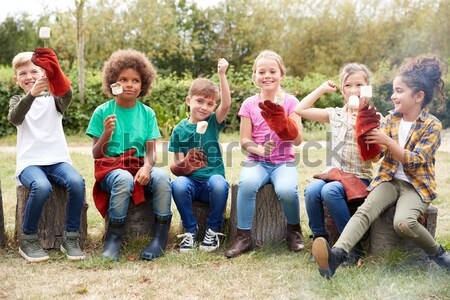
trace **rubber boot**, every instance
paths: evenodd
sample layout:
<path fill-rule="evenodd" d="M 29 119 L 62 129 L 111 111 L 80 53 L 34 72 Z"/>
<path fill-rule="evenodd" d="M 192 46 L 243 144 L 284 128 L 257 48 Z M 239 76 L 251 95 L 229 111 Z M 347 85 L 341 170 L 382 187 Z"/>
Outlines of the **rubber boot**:
<path fill-rule="evenodd" d="M 155 221 L 153 239 L 145 249 L 141 253 L 141 258 L 145 260 L 152 260 L 161 256 L 166 248 L 171 221 L 172 216 L 166 217 L 155 216 Z"/>
<path fill-rule="evenodd" d="M 105 258 L 109 258 L 118 261 L 120 257 L 120 251 L 123 237 L 125 230 L 124 223 L 113 223 L 109 222 L 104 242 L 103 249 L 101 256 Z"/>
<path fill-rule="evenodd" d="M 334 274 L 337 268 L 345 261 L 347 257 L 347 253 L 344 249 L 335 247 L 331 249 L 326 239 L 320 237 L 313 241 L 312 249 L 312 253 L 318 265 L 319 272 L 321 276 L 330 279 Z"/>
<path fill-rule="evenodd" d="M 292 224 L 287 224 L 287 234 L 286 239 L 289 249 L 293 251 L 300 251 L 304 249 L 305 248 L 304 241 L 304 240 L 301 229 L 300 224 L 290 225 Z"/>
<path fill-rule="evenodd" d="M 235 240 L 229 249 L 226 250 L 224 254 L 227 258 L 231 258 L 236 257 L 243 253 L 244 253 L 253 249 L 253 244 L 251 236 L 251 231 L 249 230 L 243 230 L 237 229 L 236 239 Z"/>
<path fill-rule="evenodd" d="M 439 245 L 439 249 L 437 253 L 428 257 L 441 267 L 447 270 L 448 271 L 450 271 L 450 254 L 445 250 L 444 249 L 442 245 Z"/>

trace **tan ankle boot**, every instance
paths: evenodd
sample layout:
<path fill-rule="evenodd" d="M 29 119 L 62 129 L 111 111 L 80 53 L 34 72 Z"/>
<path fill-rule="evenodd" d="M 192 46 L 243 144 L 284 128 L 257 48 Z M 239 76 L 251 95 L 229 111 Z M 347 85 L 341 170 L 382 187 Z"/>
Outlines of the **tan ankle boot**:
<path fill-rule="evenodd" d="M 237 229 L 236 239 L 235 240 L 229 249 L 226 250 L 224 254 L 227 258 L 231 258 L 239 256 L 239 255 L 252 249 L 253 245 L 251 235 L 251 231 L 249 230 L 243 230 Z"/>
<path fill-rule="evenodd" d="M 293 251 L 299 251 L 303 250 L 305 246 L 304 243 L 304 239 L 301 230 L 300 224 L 290 225 L 292 224 L 287 224 L 287 235 L 286 239 L 289 249 Z"/>

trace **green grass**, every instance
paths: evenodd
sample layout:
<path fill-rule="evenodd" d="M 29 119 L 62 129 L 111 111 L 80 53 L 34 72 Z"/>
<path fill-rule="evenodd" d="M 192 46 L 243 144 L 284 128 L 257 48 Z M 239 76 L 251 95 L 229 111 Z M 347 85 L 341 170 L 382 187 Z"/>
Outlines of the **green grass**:
<path fill-rule="evenodd" d="M 38 264 L 28 264 L 17 253 L 17 244 L 13 238 L 15 216 L 15 181 L 11 178 L 15 169 L 15 153 L 0 153 L 1 184 L 6 228 L 8 239 L 7 247 L 0 250 L 0 299 L 182 299 L 422 299 L 450 299 L 450 275 L 435 266 L 415 259 L 410 254 L 397 250 L 389 251 L 377 257 L 370 256 L 365 258 L 361 267 L 339 268 L 332 280 L 325 280 L 318 275 L 316 264 L 309 261 L 311 242 L 308 237 L 310 233 L 302 193 L 301 198 L 301 222 L 307 244 L 305 251 L 298 253 L 289 252 L 284 242 L 274 246 L 265 246 L 234 259 L 225 259 L 223 252 L 230 242 L 228 238 L 217 253 L 203 253 L 197 250 L 190 253 L 179 253 L 176 248 L 176 236 L 180 231 L 180 218 L 173 203 L 172 207 L 174 215 L 165 256 L 152 262 L 138 260 L 140 252 L 147 244 L 151 237 L 144 237 L 126 241 L 120 262 L 113 262 L 100 259 L 104 221 L 93 205 L 91 194 L 93 182 L 93 162 L 91 156 L 72 152 L 73 163 L 85 179 L 87 188 L 88 214 L 88 240 L 85 248 L 87 259 L 80 262 L 68 262 L 59 251 L 50 251 L 50 261 Z M 450 248 L 450 208 L 448 200 L 450 196 L 450 157 L 448 153 L 438 152 L 436 168 L 439 198 L 433 203 L 439 210 L 436 239 Z M 227 178 L 230 183 L 238 183 L 240 165 L 246 158 L 238 148 L 224 156 Z M 312 175 L 320 172 L 324 166 L 306 167 L 302 158 L 307 154 L 298 149 L 300 159 L 299 168 L 299 187 L 301 191 L 312 179 Z M 308 154 L 309 161 L 324 159 L 325 149 L 313 149 Z M 70 145 L 80 144 L 90 146 L 92 142 L 81 136 L 68 138 Z M 173 156 L 159 153 L 160 159 L 170 161 Z M 224 136 L 224 142 L 233 142 L 236 136 Z M 0 145 L 9 144 L 2 138 Z"/>

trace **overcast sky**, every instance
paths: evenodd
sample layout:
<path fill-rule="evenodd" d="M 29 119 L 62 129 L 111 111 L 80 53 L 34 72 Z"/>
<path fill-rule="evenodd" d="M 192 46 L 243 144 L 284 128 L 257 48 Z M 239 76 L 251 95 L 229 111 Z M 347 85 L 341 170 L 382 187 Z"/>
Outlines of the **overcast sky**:
<path fill-rule="evenodd" d="M 64 11 L 70 9 L 75 10 L 75 0 L 2 0 L 0 8 L 0 23 L 4 21 L 7 16 L 14 16 L 23 12 L 27 12 L 30 16 L 35 17 L 41 15 L 44 10 L 53 11 L 60 10 Z M 200 7 L 205 7 L 219 1 L 215 0 L 195 0 Z M 88 0 L 89 3 L 96 0 Z"/>

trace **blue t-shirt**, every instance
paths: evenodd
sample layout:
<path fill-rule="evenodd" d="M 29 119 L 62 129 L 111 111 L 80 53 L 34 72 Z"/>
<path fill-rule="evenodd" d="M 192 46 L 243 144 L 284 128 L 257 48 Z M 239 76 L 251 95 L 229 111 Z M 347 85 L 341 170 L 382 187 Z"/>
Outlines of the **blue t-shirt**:
<path fill-rule="evenodd" d="M 131 108 L 123 108 L 116 104 L 115 100 L 110 100 L 97 107 L 94 112 L 89 123 L 86 133 L 88 136 L 100 138 L 104 130 L 104 121 L 106 117 L 115 113 L 116 115 L 116 125 L 110 141 L 107 148 L 106 157 L 114 157 L 119 156 L 129 149 L 134 148 L 138 151 L 133 156 L 142 157 L 146 156 L 146 141 L 156 139 L 161 137 L 154 111 L 149 107 L 137 101 L 135 106 Z"/>
<path fill-rule="evenodd" d="M 219 141 L 219 133 L 225 126 L 225 120 L 220 125 L 217 121 L 214 111 L 209 118 L 205 120 L 209 123 L 206 131 L 202 136 L 196 132 L 197 124 L 191 124 L 187 118 L 181 121 L 174 129 L 170 138 L 169 151 L 187 154 L 190 149 L 195 148 L 201 148 L 205 153 L 207 157 L 208 165 L 201 169 L 194 171 L 189 177 L 198 180 L 205 180 L 216 174 L 221 175 L 225 177 L 225 172 Z"/>

